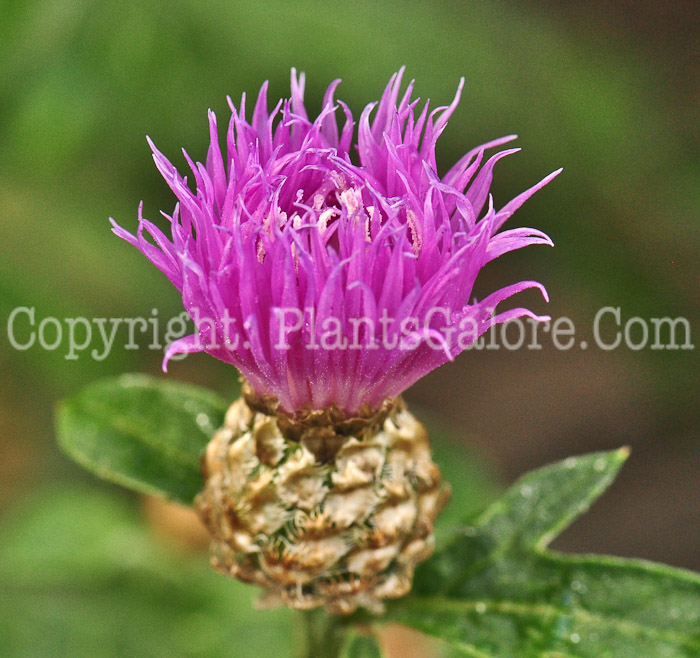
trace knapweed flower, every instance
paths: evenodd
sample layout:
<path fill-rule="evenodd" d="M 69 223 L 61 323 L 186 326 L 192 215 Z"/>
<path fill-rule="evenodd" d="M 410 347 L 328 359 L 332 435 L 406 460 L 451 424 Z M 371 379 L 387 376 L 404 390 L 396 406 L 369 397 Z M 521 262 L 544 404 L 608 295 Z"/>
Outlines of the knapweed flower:
<path fill-rule="evenodd" d="M 168 346 L 164 362 L 177 353 L 206 352 L 237 367 L 245 378 L 242 398 L 232 404 L 224 425 L 210 441 L 203 463 L 206 484 L 195 505 L 213 536 L 212 559 L 215 568 L 266 589 L 265 603 L 307 608 L 323 605 L 331 612 L 348 613 L 359 606 L 378 611 L 383 599 L 401 596 L 410 589 L 414 567 L 432 552 L 434 521 L 449 494 L 430 455 L 427 433 L 397 396 L 422 376 L 463 351 L 492 325 L 525 315 L 543 320 L 522 307 L 495 313 L 498 303 L 527 288 L 545 288 L 529 280 L 503 288 L 476 302 L 471 295 L 480 268 L 502 254 L 532 244 L 552 244 L 547 236 L 536 229 L 500 229 L 513 212 L 559 172 L 553 173 L 497 210 L 489 194 L 495 162 L 517 149 L 502 150 L 486 160 L 485 151 L 513 140 L 509 136 L 471 150 L 442 177 L 437 173 L 435 146 L 458 102 L 462 83 L 451 105 L 433 110 L 412 97 L 413 83 L 400 95 L 403 69 L 391 79 L 379 103 L 366 106 L 356 128 L 349 107 L 333 98 L 339 80 L 329 86 L 318 118 L 310 121 L 303 102 L 304 78 L 292 71 L 291 98 L 268 111 L 266 84 L 261 89 L 249 123 L 244 100 L 232 110 L 223 156 L 215 115 L 209 114 L 211 141 L 205 164 L 194 163 L 187 155 L 195 189 L 152 144 L 156 164 L 178 199 L 170 224 L 170 238 L 140 214 L 136 236 L 114 224 L 115 233 L 140 249 L 176 285 L 197 332 Z"/>
<path fill-rule="evenodd" d="M 434 148 L 459 100 L 462 83 L 451 105 L 430 111 L 427 102 L 418 110 L 411 82 L 399 101 L 402 71 L 392 77 L 379 103 L 366 106 L 359 119 L 355 146 L 353 115 L 344 103 L 333 99 L 339 80 L 328 87 L 319 117 L 311 121 L 303 104 L 304 76 L 292 72 L 291 97 L 268 112 L 266 83 L 260 91 L 249 123 L 244 95 L 238 109 L 231 103 L 232 116 L 227 130 L 225 156 L 220 149 L 216 117 L 209 112 L 211 142 L 205 165 L 189 161 L 196 190 L 152 144 L 155 163 L 179 201 L 169 220 L 170 238 L 139 213 L 139 232 L 134 236 L 115 224 L 114 232 L 137 247 L 178 289 L 198 332 L 173 343 L 165 356 L 202 351 L 237 367 L 258 394 L 273 395 L 289 413 L 306 405 L 316 410 L 333 404 L 352 414 L 365 404 L 375 409 L 388 397 L 399 394 L 424 375 L 459 354 L 493 324 L 532 313 L 521 308 L 494 315 L 497 304 L 523 289 L 542 286 L 532 281 L 519 282 L 477 301 L 471 300 L 474 283 L 483 265 L 503 254 L 531 244 L 552 244 L 540 230 L 520 228 L 498 232 L 514 211 L 559 172 L 553 173 L 497 210 L 488 195 L 495 163 L 518 149 L 503 150 L 485 161 L 485 150 L 510 142 L 514 137 L 501 138 L 470 151 L 443 176 L 438 176 Z M 342 130 L 338 125 L 338 114 L 344 115 Z"/>

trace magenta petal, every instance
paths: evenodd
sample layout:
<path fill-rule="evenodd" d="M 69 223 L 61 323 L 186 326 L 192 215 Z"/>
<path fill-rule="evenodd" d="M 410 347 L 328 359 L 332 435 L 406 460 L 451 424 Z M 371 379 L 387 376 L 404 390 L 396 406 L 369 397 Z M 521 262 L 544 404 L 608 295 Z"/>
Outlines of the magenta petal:
<path fill-rule="evenodd" d="M 164 372 L 167 372 L 168 362 L 175 356 L 181 354 L 189 354 L 204 351 L 204 349 L 200 341 L 198 334 L 193 334 L 176 340 L 168 345 L 164 357 L 162 364 L 162 368 Z"/>

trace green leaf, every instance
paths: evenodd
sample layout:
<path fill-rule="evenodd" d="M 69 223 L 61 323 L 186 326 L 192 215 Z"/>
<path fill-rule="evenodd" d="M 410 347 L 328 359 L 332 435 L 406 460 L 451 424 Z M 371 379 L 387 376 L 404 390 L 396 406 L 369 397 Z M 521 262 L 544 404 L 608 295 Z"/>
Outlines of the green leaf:
<path fill-rule="evenodd" d="M 348 633 L 340 654 L 340 658 L 384 658 L 385 654 L 382 651 L 377 641 L 374 637 L 363 634 L 353 631 Z"/>
<path fill-rule="evenodd" d="M 413 595 L 392 605 L 387 616 L 445 640 L 464 655 L 482 658 L 698 658 L 700 654 L 700 575 L 647 562 L 600 556 L 569 556 L 546 550 L 547 543 L 597 498 L 612 481 L 628 454 L 625 449 L 572 458 L 526 475 L 449 544 L 418 570 Z"/>
<path fill-rule="evenodd" d="M 0 655 L 15 658 L 47 656 L 54 658 L 174 658 L 182 656 L 208 658 L 257 658 L 267 656 L 290 658 L 293 654 L 293 613 L 285 608 L 261 612 L 251 605 L 259 590 L 213 572 L 202 555 L 182 554 L 157 543 L 139 516 L 120 499 L 102 492 L 73 487 L 45 490 L 4 518 L 0 536 Z"/>
<path fill-rule="evenodd" d="M 138 491 L 189 504 L 204 485 L 200 467 L 201 454 L 217 427 L 221 426 L 226 409 L 225 401 L 206 389 L 180 383 L 164 381 L 141 375 L 125 375 L 94 383 L 76 395 L 60 403 L 57 410 L 57 432 L 61 446 L 77 462 L 100 477 Z"/>

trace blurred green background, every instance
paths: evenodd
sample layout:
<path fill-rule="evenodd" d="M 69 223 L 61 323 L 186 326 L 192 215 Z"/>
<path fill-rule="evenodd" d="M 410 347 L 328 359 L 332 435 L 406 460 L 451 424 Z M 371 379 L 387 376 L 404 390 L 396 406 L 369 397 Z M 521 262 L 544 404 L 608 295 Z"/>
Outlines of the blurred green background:
<path fill-rule="evenodd" d="M 558 351 L 544 333 L 541 350 L 473 350 L 425 378 L 405 396 L 458 436 L 453 450 L 468 450 L 471 462 L 501 483 L 547 461 L 595 449 L 632 445 L 633 455 L 611 492 L 556 543 L 559 548 L 643 557 L 700 569 L 699 350 L 600 350 L 591 338 L 595 313 L 604 306 L 621 307 L 622 318 L 685 317 L 691 323 L 693 344 L 700 344 L 700 114 L 700 18 L 697 3 L 616 2 L 469 3 L 445 0 L 432 2 L 230 2 L 54 0 L 0 1 L 0 443 L 0 571 L 5 570 L 0 602 L 16 609 L 7 622 L 7 655 L 91 655 L 89 649 L 74 646 L 60 611 L 85 608 L 87 616 L 139 619 L 138 609 L 119 617 L 142 570 L 150 575 L 161 559 L 145 556 L 153 539 L 144 529 L 138 500 L 99 483 L 58 453 L 52 426 L 52 404 L 98 377 L 129 371 L 159 374 L 162 353 L 146 349 L 151 336 L 140 337 L 138 350 L 115 349 L 103 362 L 90 358 L 87 351 L 70 361 L 65 341 L 55 351 L 11 349 L 6 324 L 16 306 L 35 307 L 36 318 L 150 317 L 154 308 L 162 322 L 182 311 L 178 293 L 142 256 L 109 232 L 108 216 L 133 230 L 140 198 L 150 219 L 174 205 L 168 188 L 155 170 L 144 138 L 147 133 L 178 166 L 185 166 L 179 148 L 203 160 L 208 138 L 206 110 L 211 107 L 227 123 L 226 95 L 255 94 L 263 80 L 270 79 L 270 99 L 287 96 L 290 67 L 307 71 L 307 106 L 317 112 L 326 85 L 337 76 L 344 79 L 338 94 L 356 113 L 380 95 L 391 73 L 405 64 L 420 96 L 441 104 L 451 101 L 459 76 L 466 76 L 465 92 L 438 150 L 443 171 L 473 145 L 515 132 L 523 152 L 498 164 L 494 189 L 497 206 L 561 165 L 565 172 L 517 213 L 510 226 L 536 226 L 552 236 L 556 249 L 528 249 L 497 261 L 482 273 L 478 294 L 525 277 L 545 282 L 553 299 L 547 307 L 535 294 L 522 300 L 539 312 L 570 317 L 577 327 L 575 347 Z M 174 599 L 164 582 L 185 596 L 193 636 L 205 637 L 217 614 L 199 615 L 197 587 L 221 589 L 221 601 L 248 596 L 199 568 L 192 576 L 187 558 L 159 577 L 159 603 L 151 605 L 140 587 L 139 605 L 152 611 Z M 235 372 L 205 355 L 171 364 L 170 377 L 210 386 L 225 394 L 234 390 Z M 98 577 L 89 560 L 112 546 L 101 540 L 96 515 L 136 557 Z M 467 467 L 452 477 L 460 513 L 488 496 Z M 28 649 L 40 618 L 51 618 L 52 653 Z M 219 655 L 203 641 L 185 655 Z M 86 600 L 81 578 L 103 598 Z M 99 587 L 121 592 L 112 601 Z M 20 591 L 34 595 L 16 606 Z M 122 327 L 116 344 L 128 342 Z"/>

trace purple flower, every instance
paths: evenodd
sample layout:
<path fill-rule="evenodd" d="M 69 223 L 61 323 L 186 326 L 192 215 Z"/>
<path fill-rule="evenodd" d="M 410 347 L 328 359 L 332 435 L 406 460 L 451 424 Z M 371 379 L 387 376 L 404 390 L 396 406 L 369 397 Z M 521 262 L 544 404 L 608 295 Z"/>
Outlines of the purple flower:
<path fill-rule="evenodd" d="M 267 111 L 267 83 L 262 86 L 250 122 L 246 121 L 245 94 L 237 109 L 229 99 L 232 115 L 227 131 L 225 156 L 221 152 L 215 114 L 209 111 L 210 145 L 205 164 L 195 163 L 185 153 L 196 187 L 195 191 L 149 140 L 157 167 L 179 200 L 169 220 L 171 238 L 139 213 L 139 229 L 135 236 L 113 223 L 115 233 L 137 247 L 181 291 L 184 304 L 198 331 L 169 345 L 163 367 L 174 354 L 204 351 L 238 368 L 258 393 L 276 396 L 286 411 L 335 405 L 352 414 L 365 404 L 376 409 L 386 397 L 398 395 L 422 376 L 456 356 L 492 325 L 522 316 L 543 320 L 522 307 L 495 314 L 498 303 L 527 288 L 545 289 L 537 282 L 523 281 L 497 291 L 478 302 L 470 299 L 477 274 L 485 264 L 505 253 L 532 244 L 553 244 L 543 232 L 525 227 L 498 232 L 510 215 L 560 171 L 556 171 L 497 210 L 489 193 L 495 163 L 518 149 L 503 150 L 485 160 L 485 150 L 510 142 L 514 136 L 498 139 L 470 151 L 441 178 L 437 173 L 435 146 L 459 100 L 463 79 L 451 105 L 430 111 L 427 102 L 419 109 L 411 82 L 399 100 L 403 69 L 390 80 L 379 103 L 368 104 L 359 118 L 356 146 L 353 142 L 354 120 L 346 104 L 333 98 L 339 79 L 328 87 L 320 115 L 312 122 L 303 104 L 304 76 L 291 72 L 291 97 Z"/>

